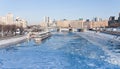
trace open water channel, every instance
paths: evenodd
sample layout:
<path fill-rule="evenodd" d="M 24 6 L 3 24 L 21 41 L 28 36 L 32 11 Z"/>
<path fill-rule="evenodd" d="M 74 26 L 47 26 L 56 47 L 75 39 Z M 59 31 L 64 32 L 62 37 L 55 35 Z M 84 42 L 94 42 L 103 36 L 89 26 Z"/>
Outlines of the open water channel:
<path fill-rule="evenodd" d="M 100 47 L 93 44 L 88 41 L 80 36 L 74 33 L 53 33 L 53 35 L 49 38 L 45 40 L 40 43 L 36 43 L 33 39 L 16 45 L 13 45 L 10 47 L 0 49 L 0 69 L 120 69 L 120 67 L 119 65 L 115 65 L 107 62 L 108 61 L 105 61 L 108 56 L 106 54 Z"/>

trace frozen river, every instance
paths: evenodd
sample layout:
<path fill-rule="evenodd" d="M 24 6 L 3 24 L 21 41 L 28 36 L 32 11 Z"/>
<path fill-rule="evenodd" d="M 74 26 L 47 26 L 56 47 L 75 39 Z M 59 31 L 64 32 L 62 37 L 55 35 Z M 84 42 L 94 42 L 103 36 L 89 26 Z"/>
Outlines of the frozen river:
<path fill-rule="evenodd" d="M 34 40 L 27 41 L 23 43 L 12 46 L 8 48 L 6 48 L 0 49 L 0 69 L 35 69 L 120 69 L 120 65 L 110 63 L 108 60 L 108 59 L 110 56 L 103 48 L 94 44 L 88 40 L 87 40 L 79 35 L 75 33 L 53 33 L 53 35 L 49 38 L 40 43 L 35 43 Z M 119 54 L 118 52 L 117 54 Z M 109 52 L 109 49 L 108 50 Z"/>

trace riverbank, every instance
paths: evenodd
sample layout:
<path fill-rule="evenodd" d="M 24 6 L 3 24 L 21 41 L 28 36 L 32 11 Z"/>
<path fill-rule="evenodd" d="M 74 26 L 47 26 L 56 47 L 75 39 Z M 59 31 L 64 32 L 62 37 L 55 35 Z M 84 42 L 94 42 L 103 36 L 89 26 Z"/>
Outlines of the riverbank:
<path fill-rule="evenodd" d="M 120 53 L 119 45 L 120 47 L 120 37 L 116 38 L 115 39 L 115 35 L 112 35 L 98 32 L 98 33 L 91 31 L 86 31 L 88 32 L 77 33 L 77 34 L 90 42 L 95 45 L 100 46 L 98 47 L 102 48 L 103 51 L 105 51 L 105 53 L 110 57 L 106 58 L 105 62 L 106 61 L 112 64 L 119 65 L 120 65 L 120 60 L 119 59 L 120 55 L 119 51 Z"/>
<path fill-rule="evenodd" d="M 21 35 L 23 36 L 18 36 L 5 38 L 0 39 L 0 48 L 6 47 L 13 44 L 16 44 L 25 40 L 26 39 L 26 35 Z"/>
<path fill-rule="evenodd" d="M 120 32 L 118 31 L 102 31 L 100 32 L 105 33 L 113 35 L 120 36 Z"/>

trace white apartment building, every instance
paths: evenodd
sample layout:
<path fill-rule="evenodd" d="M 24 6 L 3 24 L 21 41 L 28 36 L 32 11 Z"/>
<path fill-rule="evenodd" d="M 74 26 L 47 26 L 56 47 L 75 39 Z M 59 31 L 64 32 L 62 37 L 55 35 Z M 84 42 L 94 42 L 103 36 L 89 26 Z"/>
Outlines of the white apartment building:
<path fill-rule="evenodd" d="M 0 16 L 0 24 L 3 25 L 14 25 L 25 28 L 27 27 L 27 21 L 18 17 L 17 16 L 15 20 L 14 21 L 14 17 L 12 13 L 9 13 L 5 16 Z"/>
<path fill-rule="evenodd" d="M 14 24 L 14 18 L 12 13 L 9 13 L 5 16 L 1 16 L 0 19 L 0 24 L 6 25 L 10 25 Z"/>
<path fill-rule="evenodd" d="M 16 26 L 26 28 L 27 26 L 27 21 L 18 17 L 17 16 L 15 22 Z"/>
<path fill-rule="evenodd" d="M 8 13 L 6 16 L 6 21 L 7 19 L 6 23 L 7 25 L 11 25 L 14 24 L 14 18 L 12 13 Z"/>
<path fill-rule="evenodd" d="M 48 27 L 52 25 L 53 25 L 53 21 L 49 18 L 51 17 L 47 17 L 45 16 L 43 20 L 44 21 L 40 23 L 40 26 L 44 27 Z"/>
<path fill-rule="evenodd" d="M 1 25 L 5 25 L 7 20 L 6 21 L 6 17 L 4 16 L 0 16 L 0 23 Z"/>

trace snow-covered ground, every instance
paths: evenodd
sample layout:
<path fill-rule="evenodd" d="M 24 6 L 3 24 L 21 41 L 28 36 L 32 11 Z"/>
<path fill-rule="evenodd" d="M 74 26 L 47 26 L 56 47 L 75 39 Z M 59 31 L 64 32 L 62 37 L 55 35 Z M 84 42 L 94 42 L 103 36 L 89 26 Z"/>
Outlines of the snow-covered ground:
<path fill-rule="evenodd" d="M 120 32 L 120 28 L 106 28 L 106 31 L 113 31 Z"/>
<path fill-rule="evenodd" d="M 8 39 L 0 40 L 0 47 L 4 47 L 10 45 L 11 44 L 15 44 L 22 41 L 22 40 L 26 39 L 26 36 L 23 36 L 21 37 L 12 38 Z"/>
<path fill-rule="evenodd" d="M 110 57 L 106 57 L 108 58 L 103 61 L 106 61 L 112 64 L 119 65 L 120 65 L 120 58 L 119 60 L 120 56 L 120 36 L 116 37 L 116 36 L 103 33 L 96 33 L 92 31 L 87 31 L 83 33 L 76 33 L 81 36 L 90 42 L 102 48 L 102 50 L 106 52 L 106 54 Z"/>

